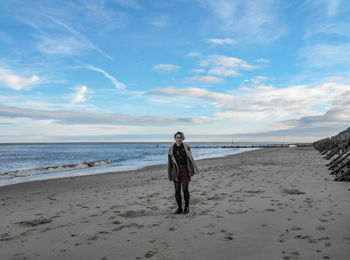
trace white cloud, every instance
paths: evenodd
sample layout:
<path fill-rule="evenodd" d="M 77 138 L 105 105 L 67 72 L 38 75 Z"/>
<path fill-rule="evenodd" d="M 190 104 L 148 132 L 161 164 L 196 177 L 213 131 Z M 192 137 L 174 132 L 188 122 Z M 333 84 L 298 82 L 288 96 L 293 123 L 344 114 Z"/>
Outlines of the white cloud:
<path fill-rule="evenodd" d="M 200 61 L 200 66 L 203 67 L 208 67 L 209 69 L 207 73 L 226 77 L 231 76 L 236 76 L 240 75 L 239 70 L 247 70 L 255 68 L 254 66 L 249 64 L 243 60 L 238 58 L 225 56 L 221 55 L 208 55 L 210 56 L 202 57 Z"/>
<path fill-rule="evenodd" d="M 79 103 L 83 102 L 87 100 L 86 95 L 88 91 L 88 88 L 86 86 L 82 86 L 78 88 L 77 87 L 77 92 L 75 94 L 73 98 L 72 103 Z"/>
<path fill-rule="evenodd" d="M 255 76 L 255 77 L 251 79 L 251 82 L 256 85 L 261 85 L 268 80 L 269 80 L 269 78 L 265 76 Z"/>
<path fill-rule="evenodd" d="M 212 76 L 193 76 L 195 77 L 186 78 L 184 81 L 184 83 L 191 84 L 197 83 L 210 84 L 222 83 L 223 81 L 222 79 Z"/>
<path fill-rule="evenodd" d="M 168 64 L 158 64 L 154 66 L 153 69 L 153 70 L 157 70 L 170 71 L 178 70 L 182 67 L 176 65 Z"/>
<path fill-rule="evenodd" d="M 173 96 L 174 95 L 178 96 L 193 97 L 201 98 L 215 101 L 222 100 L 232 101 L 233 96 L 231 95 L 219 93 L 211 92 L 205 89 L 199 88 L 189 87 L 191 88 L 182 89 L 171 87 L 168 87 L 164 88 L 157 88 L 146 94 L 159 95 L 169 95 Z"/>
<path fill-rule="evenodd" d="M 233 69 L 229 69 L 226 67 L 218 67 L 216 68 L 211 69 L 207 72 L 210 74 L 212 74 L 226 77 L 231 76 L 237 76 L 241 75 L 238 71 Z"/>
<path fill-rule="evenodd" d="M 119 82 L 116 78 L 112 76 L 103 70 L 99 68 L 98 68 L 90 65 L 86 65 L 86 69 L 87 67 L 88 69 L 102 73 L 105 77 L 111 80 L 114 86 L 118 89 L 123 89 L 127 87 L 123 84 L 124 83 Z"/>
<path fill-rule="evenodd" d="M 207 40 L 208 42 L 216 45 L 220 45 L 227 44 L 231 45 L 236 43 L 236 40 L 229 38 L 211 38 Z"/>
<path fill-rule="evenodd" d="M 1 81 L 6 85 L 12 89 L 17 90 L 25 89 L 26 88 L 38 83 L 39 81 L 39 77 L 35 74 L 30 77 L 22 77 L 15 74 L 11 71 L 6 69 L 0 68 L 0 81 Z"/>
<path fill-rule="evenodd" d="M 311 87 L 306 85 L 291 86 L 286 88 L 278 88 L 271 86 L 258 86 L 241 88 L 233 94 L 220 93 L 214 92 L 199 88 L 193 88 L 179 89 L 171 87 L 154 89 L 148 94 L 157 95 L 167 95 L 174 96 L 174 95 L 201 99 L 215 102 L 218 111 L 214 114 L 219 119 L 223 119 L 227 118 L 245 121 L 249 121 L 253 119 L 257 121 L 268 119 L 274 121 L 283 120 L 292 118 L 317 116 L 321 115 L 329 104 L 333 104 L 328 110 L 336 109 L 338 118 L 334 116 L 334 120 L 341 118 L 349 119 L 350 111 L 350 106 L 346 102 L 350 92 L 350 85 L 339 84 L 332 82 L 328 82 L 315 87 Z M 340 110 L 343 106 L 344 110 Z M 321 109 L 316 107 L 323 107 Z"/>
<path fill-rule="evenodd" d="M 225 67 L 234 68 L 251 69 L 255 67 L 251 65 L 250 65 L 246 62 L 243 60 L 238 58 L 225 56 L 221 55 L 210 55 L 201 60 L 200 65 L 204 67 L 207 67 L 212 65 L 216 67 Z"/>

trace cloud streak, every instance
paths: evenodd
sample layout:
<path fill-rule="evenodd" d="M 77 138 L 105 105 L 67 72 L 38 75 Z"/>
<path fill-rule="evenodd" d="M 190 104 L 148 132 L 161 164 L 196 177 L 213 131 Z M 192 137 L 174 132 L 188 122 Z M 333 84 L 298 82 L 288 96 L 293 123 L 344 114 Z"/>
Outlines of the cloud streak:
<path fill-rule="evenodd" d="M 231 45 L 236 44 L 236 40 L 229 38 L 211 38 L 207 40 L 208 42 L 213 44 L 216 45 L 222 45 L 226 44 Z"/>
<path fill-rule="evenodd" d="M 123 7 L 135 9 L 137 10 L 142 9 L 142 8 L 138 2 L 134 0 L 114 0 L 112 1 L 118 4 Z"/>
<path fill-rule="evenodd" d="M 223 81 L 223 80 L 217 77 L 211 76 L 193 76 L 195 77 L 186 78 L 184 81 L 184 83 L 189 84 L 197 84 L 195 83 L 204 84 L 215 84 L 222 83 Z"/>
<path fill-rule="evenodd" d="M 99 68 L 89 65 L 85 65 L 87 69 L 89 69 L 98 72 L 102 73 L 107 79 L 111 80 L 112 84 L 118 89 L 124 89 L 126 88 L 125 84 L 124 84 L 120 82 L 114 77 L 109 74 L 105 71 Z"/>
<path fill-rule="evenodd" d="M 158 71 L 171 71 L 178 70 L 182 67 L 176 65 L 170 64 L 158 64 L 153 67 L 153 70 Z"/>
<path fill-rule="evenodd" d="M 0 105 L 0 117 L 19 118 L 28 118 L 36 120 L 52 120 L 64 124 L 79 124 L 90 125 L 88 124 L 97 125 L 121 125 L 152 126 L 157 125 L 192 124 L 202 124 L 207 122 L 204 118 L 188 117 L 157 116 L 135 116 L 113 113 L 101 113 L 95 112 L 75 111 L 69 110 L 51 111 L 35 109 L 28 109 L 17 107 L 6 106 Z"/>
<path fill-rule="evenodd" d="M 62 26 L 76 37 L 77 37 L 82 45 L 85 45 L 95 50 L 104 56 L 111 60 L 114 60 L 114 58 L 107 54 L 99 48 L 96 46 L 90 41 L 81 33 L 77 31 L 71 27 L 57 19 L 51 16 L 48 16 L 48 18 L 58 25 Z"/>

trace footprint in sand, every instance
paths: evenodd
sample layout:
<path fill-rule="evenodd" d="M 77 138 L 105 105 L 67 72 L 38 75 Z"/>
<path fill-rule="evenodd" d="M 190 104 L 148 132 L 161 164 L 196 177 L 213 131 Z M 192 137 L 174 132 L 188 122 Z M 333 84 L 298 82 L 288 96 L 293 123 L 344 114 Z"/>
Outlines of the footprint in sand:
<path fill-rule="evenodd" d="M 329 241 L 324 244 L 326 247 L 330 247 L 332 245 Z"/>
<path fill-rule="evenodd" d="M 15 253 L 14 256 L 13 254 L 11 259 L 16 260 L 23 260 L 28 259 L 25 255 L 24 257 L 24 253 Z"/>
<path fill-rule="evenodd" d="M 287 260 L 291 260 L 298 259 L 300 255 L 301 254 L 297 251 L 292 251 L 294 252 L 290 252 L 289 255 L 287 255 L 283 256 L 283 259 Z M 285 250 L 284 252 L 283 250 L 282 254 L 286 254 Z"/>
<path fill-rule="evenodd" d="M 323 223 L 328 222 L 330 221 L 326 219 L 319 218 L 318 220 Z"/>
<path fill-rule="evenodd" d="M 113 231 L 119 231 L 125 228 L 137 227 L 135 228 L 140 229 L 141 229 L 145 226 L 143 225 L 142 225 L 135 223 L 130 223 L 132 224 L 124 225 L 120 225 L 120 226 L 113 229 Z"/>
<path fill-rule="evenodd" d="M 290 229 L 293 231 L 299 231 L 303 229 L 300 227 L 296 227 L 294 226 Z"/>
<path fill-rule="evenodd" d="M 145 254 L 145 258 L 150 258 L 154 256 L 154 255 L 158 253 L 158 249 L 156 248 L 152 249 L 154 250 L 150 250 Z"/>
<path fill-rule="evenodd" d="M 322 231 L 326 229 L 324 226 L 317 226 L 315 229 L 319 231 Z"/>
<path fill-rule="evenodd" d="M 233 234 L 232 233 L 228 233 L 224 238 L 224 240 L 228 241 L 232 241 L 234 238 L 233 239 Z"/>
<path fill-rule="evenodd" d="M 40 219 L 28 220 L 17 222 L 14 224 L 19 224 L 23 226 L 30 226 L 32 227 L 45 224 L 50 223 L 52 222 L 52 218 L 38 218 Z"/>
<path fill-rule="evenodd" d="M 16 237 L 13 237 L 9 234 L 11 233 L 4 233 L 0 235 L 0 241 L 9 241 L 15 238 Z"/>

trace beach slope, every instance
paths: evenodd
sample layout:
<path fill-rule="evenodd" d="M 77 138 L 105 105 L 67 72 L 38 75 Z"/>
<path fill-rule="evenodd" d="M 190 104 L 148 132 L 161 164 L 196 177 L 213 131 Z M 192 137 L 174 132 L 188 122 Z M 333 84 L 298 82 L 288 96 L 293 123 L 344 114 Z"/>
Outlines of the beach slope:
<path fill-rule="evenodd" d="M 176 208 L 173 185 L 167 178 L 166 165 L 151 166 L 138 171 L 33 182 L 0 187 L 1 210 L 0 239 L 1 259 L 192 259 L 350 259 L 350 186 L 348 182 L 334 182 L 325 166 L 326 162 L 312 146 L 299 148 L 274 148 L 262 149 L 220 158 L 197 160 L 200 174 L 193 177 L 190 187 L 191 197 L 189 214 L 173 215 Z"/>

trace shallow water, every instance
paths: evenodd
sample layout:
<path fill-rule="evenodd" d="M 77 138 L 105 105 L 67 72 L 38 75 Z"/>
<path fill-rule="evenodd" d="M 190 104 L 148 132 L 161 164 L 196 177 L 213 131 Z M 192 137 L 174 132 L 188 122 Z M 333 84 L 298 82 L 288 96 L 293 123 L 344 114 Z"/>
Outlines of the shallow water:
<path fill-rule="evenodd" d="M 30 144 L 0 144 L 0 186 L 14 183 L 34 180 L 87 175 L 138 169 L 146 166 L 167 163 L 167 158 L 168 148 L 173 143 L 34 143 Z M 196 160 L 205 158 L 218 157 L 242 152 L 252 150 L 251 148 L 220 148 L 223 146 L 231 145 L 231 143 L 189 143 L 193 155 Z"/>

